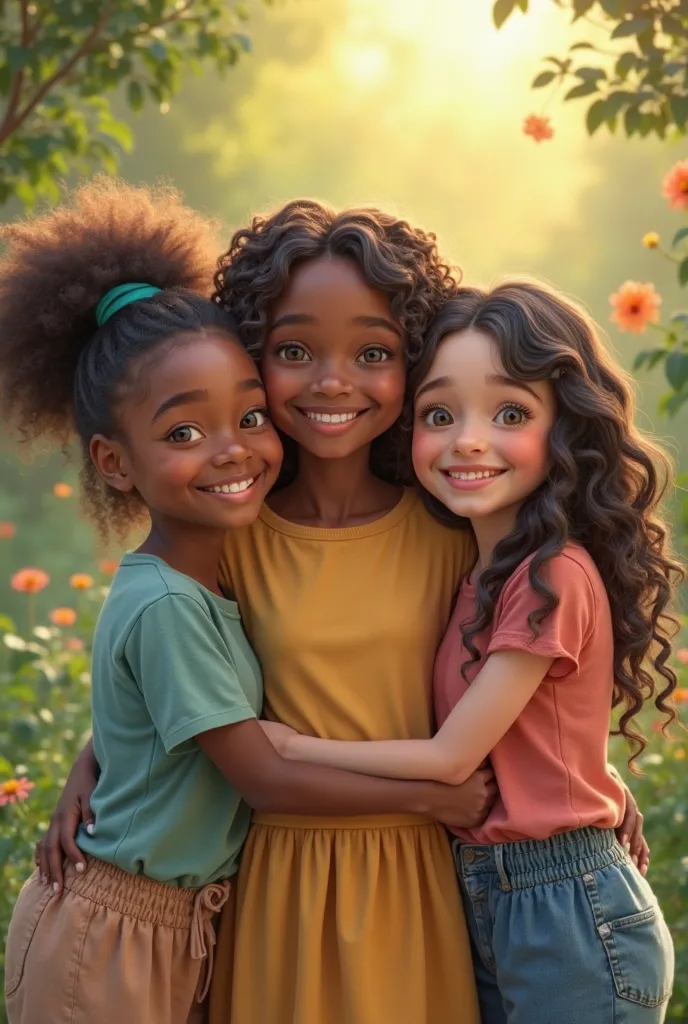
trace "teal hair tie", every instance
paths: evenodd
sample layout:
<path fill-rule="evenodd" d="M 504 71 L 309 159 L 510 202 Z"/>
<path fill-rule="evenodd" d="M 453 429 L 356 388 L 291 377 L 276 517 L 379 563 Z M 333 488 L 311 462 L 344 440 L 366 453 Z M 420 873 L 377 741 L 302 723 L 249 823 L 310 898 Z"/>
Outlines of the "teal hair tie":
<path fill-rule="evenodd" d="M 161 291 L 158 287 L 142 283 L 125 283 L 112 288 L 102 297 L 97 306 L 95 312 L 96 321 L 99 327 L 103 326 L 116 312 L 133 302 L 150 297 Z"/>

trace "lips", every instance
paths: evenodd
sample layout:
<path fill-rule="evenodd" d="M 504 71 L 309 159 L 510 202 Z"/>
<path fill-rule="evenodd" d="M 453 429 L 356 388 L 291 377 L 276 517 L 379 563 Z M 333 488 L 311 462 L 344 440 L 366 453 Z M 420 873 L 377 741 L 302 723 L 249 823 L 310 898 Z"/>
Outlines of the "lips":
<path fill-rule="evenodd" d="M 319 423 L 335 425 L 339 425 L 352 422 L 362 415 L 368 410 L 319 410 L 303 409 L 299 408 L 299 412 L 314 423 Z"/>
<path fill-rule="evenodd" d="M 227 479 L 215 484 L 198 487 L 197 489 L 208 493 L 221 494 L 239 494 L 248 490 L 255 482 L 260 474 L 254 476 L 235 479 Z"/>

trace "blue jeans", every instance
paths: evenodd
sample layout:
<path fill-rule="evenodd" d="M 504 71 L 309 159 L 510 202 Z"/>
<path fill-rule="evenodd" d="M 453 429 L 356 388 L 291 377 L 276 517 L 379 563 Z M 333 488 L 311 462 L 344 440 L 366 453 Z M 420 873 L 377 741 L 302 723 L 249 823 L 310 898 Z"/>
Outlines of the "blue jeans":
<path fill-rule="evenodd" d="M 543 840 L 490 845 L 468 845 L 456 840 L 452 843 L 471 937 L 483 1024 L 659 1024 L 664 1021 L 673 980 L 674 956 L 671 937 L 651 888 L 616 841 L 613 831 L 585 828 Z"/>

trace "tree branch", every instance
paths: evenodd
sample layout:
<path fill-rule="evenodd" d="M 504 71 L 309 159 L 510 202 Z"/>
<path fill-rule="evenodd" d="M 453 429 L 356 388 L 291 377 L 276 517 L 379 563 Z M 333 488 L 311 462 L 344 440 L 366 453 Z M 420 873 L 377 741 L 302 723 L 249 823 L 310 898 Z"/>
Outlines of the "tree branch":
<path fill-rule="evenodd" d="M 78 62 L 92 47 L 109 16 L 111 7 L 111 0 L 107 1 L 102 7 L 99 17 L 81 44 L 67 61 L 42 83 L 32 98 L 28 100 L 24 108 L 12 118 L 6 117 L 0 131 L 0 144 L 6 140 L 28 117 L 53 87 L 67 76 Z M 26 0 L 22 0 L 23 8 Z"/>
<path fill-rule="evenodd" d="M 11 133 L 14 120 L 20 101 L 24 78 L 24 67 L 13 74 L 7 108 L 0 129 L 0 144 Z M 27 0 L 20 0 L 20 14 L 21 26 L 20 45 L 25 48 L 29 41 L 29 17 Z"/>

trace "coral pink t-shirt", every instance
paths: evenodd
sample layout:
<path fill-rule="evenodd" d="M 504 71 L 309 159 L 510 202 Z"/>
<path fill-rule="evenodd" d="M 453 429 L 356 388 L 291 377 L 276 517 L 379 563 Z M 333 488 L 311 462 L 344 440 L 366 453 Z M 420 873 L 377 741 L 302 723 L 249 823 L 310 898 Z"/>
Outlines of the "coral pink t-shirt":
<path fill-rule="evenodd" d="M 527 558 L 506 582 L 497 601 L 493 623 L 474 640 L 482 659 L 466 669 L 469 682 L 474 679 L 488 655 L 496 651 L 525 650 L 554 658 L 550 670 L 515 723 L 495 746 L 489 755 L 500 791 L 485 824 L 472 830 L 455 830 L 467 842 L 483 844 L 542 838 L 586 826 L 614 828 L 620 824 L 625 806 L 624 790 L 607 770 L 607 750 L 613 683 L 613 640 L 611 616 L 606 590 L 593 560 L 584 549 L 571 543 L 546 564 L 541 574 L 559 597 L 559 605 L 540 625 L 536 639 L 527 623 L 529 613 L 541 607 L 543 602 L 530 587 Z M 463 643 L 460 625 L 475 618 L 476 588 L 467 581 L 462 584 L 452 618 L 436 658 L 434 678 L 435 709 L 439 727 L 468 689 L 460 668 L 469 656 Z"/>

